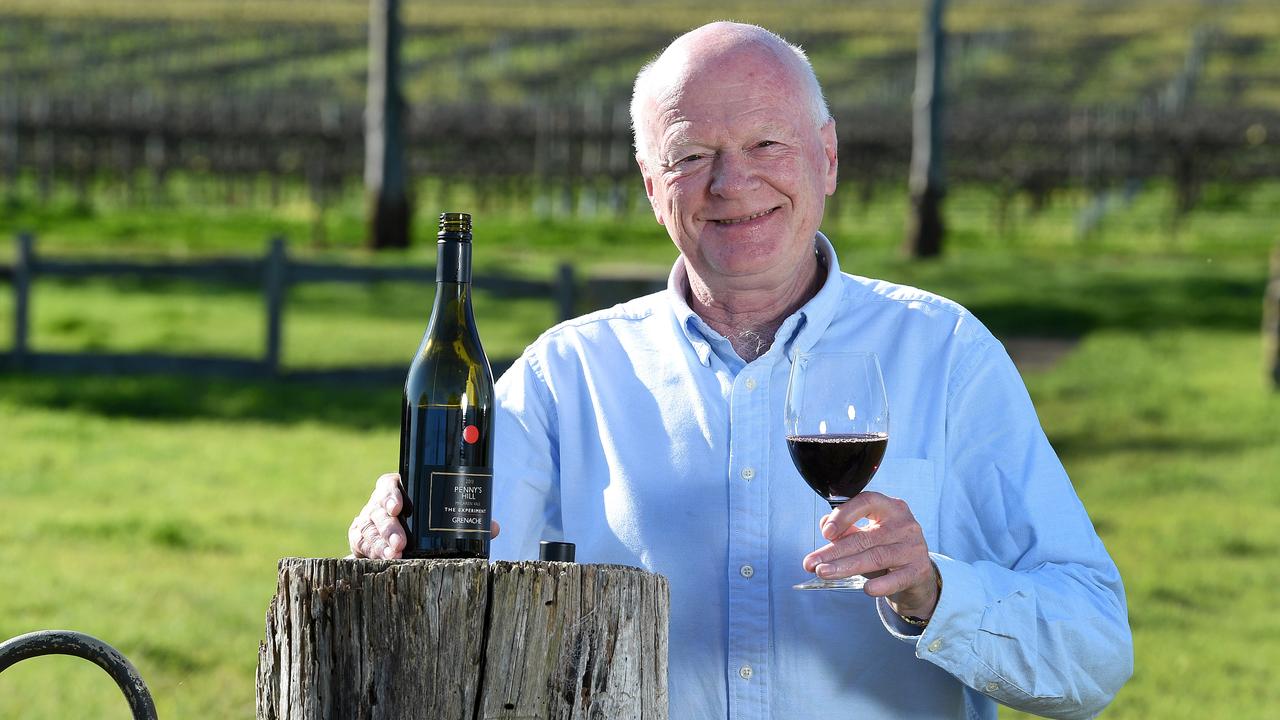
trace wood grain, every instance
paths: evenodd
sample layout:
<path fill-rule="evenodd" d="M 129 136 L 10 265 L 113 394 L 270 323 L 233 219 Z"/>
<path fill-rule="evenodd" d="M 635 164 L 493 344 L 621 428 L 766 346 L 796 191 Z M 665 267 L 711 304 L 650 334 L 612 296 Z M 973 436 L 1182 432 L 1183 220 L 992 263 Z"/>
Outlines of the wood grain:
<path fill-rule="evenodd" d="M 257 686 L 258 720 L 414 718 L 482 720 L 624 718 L 663 720 L 667 717 L 667 641 L 669 589 L 665 578 L 632 567 L 538 562 L 394 561 L 285 558 L 280 563 L 277 591 L 266 616 L 266 636 L 260 647 Z"/>

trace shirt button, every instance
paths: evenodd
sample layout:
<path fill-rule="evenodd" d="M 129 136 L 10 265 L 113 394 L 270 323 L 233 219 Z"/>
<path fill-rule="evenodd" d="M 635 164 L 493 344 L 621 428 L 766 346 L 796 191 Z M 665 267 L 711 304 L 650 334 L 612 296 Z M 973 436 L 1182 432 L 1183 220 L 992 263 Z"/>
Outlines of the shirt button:
<path fill-rule="evenodd" d="M 752 566 L 748 564 L 749 565 L 743 565 L 740 569 L 740 574 L 745 578 L 751 578 L 754 574 L 754 570 Z"/>
<path fill-rule="evenodd" d="M 755 470 L 750 467 L 744 467 L 741 472 L 741 476 L 744 480 L 751 481 L 755 476 Z"/>
<path fill-rule="evenodd" d="M 754 377 L 749 377 L 745 382 L 745 386 L 748 391 L 754 390 L 757 386 L 757 382 Z"/>
<path fill-rule="evenodd" d="M 753 673 L 752 668 L 748 665 L 743 665 L 739 670 L 739 674 L 741 678 L 745 680 L 749 680 Z"/>
<path fill-rule="evenodd" d="M 1000 687 L 998 683 L 994 682 L 988 682 L 985 686 L 985 691 L 989 693 L 996 692 Z"/>
<path fill-rule="evenodd" d="M 927 647 L 928 651 L 936 653 L 941 649 L 943 643 L 940 638 L 932 641 Z"/>

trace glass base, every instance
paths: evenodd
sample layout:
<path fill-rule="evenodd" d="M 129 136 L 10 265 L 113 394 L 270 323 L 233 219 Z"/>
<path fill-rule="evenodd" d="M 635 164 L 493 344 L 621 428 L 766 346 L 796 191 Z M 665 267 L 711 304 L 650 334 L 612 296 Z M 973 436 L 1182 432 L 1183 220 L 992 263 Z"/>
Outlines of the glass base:
<path fill-rule="evenodd" d="M 847 578 L 825 579 L 816 576 L 802 583 L 794 585 L 793 589 L 804 590 L 825 590 L 848 591 L 862 591 L 868 579 L 863 576 L 855 575 Z"/>

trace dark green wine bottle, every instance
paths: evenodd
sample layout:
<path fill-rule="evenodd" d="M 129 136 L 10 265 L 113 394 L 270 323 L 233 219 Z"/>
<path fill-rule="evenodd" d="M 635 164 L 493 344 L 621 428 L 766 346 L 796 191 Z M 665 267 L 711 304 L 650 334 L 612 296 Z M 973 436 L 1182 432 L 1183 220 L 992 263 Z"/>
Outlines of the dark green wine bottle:
<path fill-rule="evenodd" d="M 464 213 L 445 213 L 440 216 L 436 294 L 427 330 L 409 369 L 404 390 L 400 450 L 400 472 L 404 502 L 400 520 L 407 533 L 404 558 L 488 558 L 490 538 L 493 434 L 493 376 L 474 322 L 471 293 L 471 215 Z"/>

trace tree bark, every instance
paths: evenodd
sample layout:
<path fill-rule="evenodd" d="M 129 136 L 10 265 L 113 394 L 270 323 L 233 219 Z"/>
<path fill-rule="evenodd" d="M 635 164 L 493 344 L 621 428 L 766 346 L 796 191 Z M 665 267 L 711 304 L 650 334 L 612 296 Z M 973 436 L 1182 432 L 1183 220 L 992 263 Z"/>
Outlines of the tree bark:
<path fill-rule="evenodd" d="M 366 146 L 365 173 L 369 226 L 368 244 L 372 249 L 405 248 L 409 245 L 412 208 L 409 202 L 404 135 L 405 102 L 400 87 L 400 48 L 402 32 L 399 17 L 399 0 L 370 0 L 369 55 L 365 141 Z"/>
<path fill-rule="evenodd" d="M 260 647 L 257 686 L 258 720 L 309 719 L 343 720 L 366 719 L 498 720 L 616 718 L 667 719 L 667 671 L 668 585 L 665 578 L 632 567 L 539 562 L 427 561 L 390 561 L 286 558 L 280 562 L 277 591 L 266 616 L 266 637 Z"/>
<path fill-rule="evenodd" d="M 945 36 L 942 20 L 945 9 L 945 0 L 930 0 L 921 32 L 918 50 L 916 84 L 913 96 L 913 138 L 909 187 L 911 202 L 904 250 L 909 257 L 926 258 L 941 255 L 945 229 L 943 224 L 941 208 L 945 190 L 943 166 L 943 134 L 945 59 Z"/>

